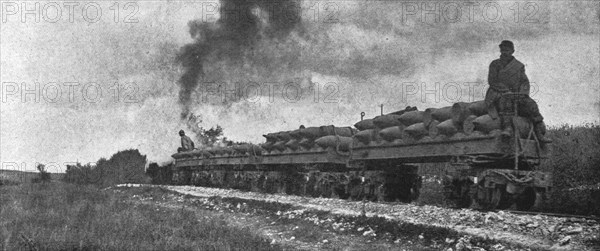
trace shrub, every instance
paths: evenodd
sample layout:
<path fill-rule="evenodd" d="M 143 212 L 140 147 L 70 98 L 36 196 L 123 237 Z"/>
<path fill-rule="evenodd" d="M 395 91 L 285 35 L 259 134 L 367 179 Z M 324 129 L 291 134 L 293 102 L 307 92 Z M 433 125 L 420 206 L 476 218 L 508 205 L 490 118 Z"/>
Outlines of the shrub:
<path fill-rule="evenodd" d="M 145 174 L 146 156 L 140 154 L 138 150 L 130 150 L 120 151 L 112 156 L 108 160 L 103 158 L 98 161 L 95 166 L 78 164 L 67 166 L 66 174 L 64 180 L 67 182 L 78 184 L 92 184 L 104 187 L 122 183 L 147 183 L 148 178 Z"/>
<path fill-rule="evenodd" d="M 551 197 L 547 207 L 549 210 L 568 213 L 591 214 L 600 215 L 600 199 L 598 196 L 600 188 L 600 141 L 600 125 L 592 124 L 588 124 L 581 126 L 575 126 L 565 125 L 558 127 L 549 129 L 549 135 L 553 140 L 551 153 L 548 159 L 542 163 L 541 170 L 553 172 L 553 190 L 550 195 Z"/>
<path fill-rule="evenodd" d="M 156 163 L 151 163 L 148 168 L 146 172 L 146 173 L 151 179 L 151 183 L 154 184 L 171 184 L 172 178 L 172 162 L 167 165 L 161 167 Z"/>
<path fill-rule="evenodd" d="M 36 167 L 39 172 L 39 177 L 33 178 L 31 183 L 48 182 L 51 180 L 51 176 L 50 173 L 47 172 L 45 168 L 45 165 L 42 164 L 38 164 Z"/>

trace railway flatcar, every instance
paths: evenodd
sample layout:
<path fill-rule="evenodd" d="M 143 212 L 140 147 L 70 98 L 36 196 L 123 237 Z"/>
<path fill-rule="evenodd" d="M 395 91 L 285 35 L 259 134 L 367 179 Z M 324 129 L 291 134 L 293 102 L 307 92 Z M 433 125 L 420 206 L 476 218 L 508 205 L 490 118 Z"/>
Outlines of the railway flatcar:
<path fill-rule="evenodd" d="M 512 119 L 512 133 L 508 135 L 502 131 L 499 119 L 492 119 L 483 101 L 467 103 L 463 102 L 446 107 L 421 110 L 413 107 L 367 119 L 361 113 L 361 120 L 352 127 L 316 126 L 264 134 L 265 142 L 261 144 L 243 144 L 224 147 L 207 147 L 174 154 L 173 181 L 178 184 L 239 189 L 268 193 L 282 193 L 310 196 L 332 197 L 353 200 L 394 201 L 409 202 L 418 198 L 422 180 L 418 172 L 420 163 L 449 163 L 453 167 L 444 180 L 444 195 L 458 207 L 474 207 L 486 209 L 503 209 L 515 205 L 518 209 L 526 210 L 541 202 L 551 185 L 552 177 L 550 173 L 536 170 L 549 151 L 549 145 L 539 143 L 529 120 L 514 113 Z"/>

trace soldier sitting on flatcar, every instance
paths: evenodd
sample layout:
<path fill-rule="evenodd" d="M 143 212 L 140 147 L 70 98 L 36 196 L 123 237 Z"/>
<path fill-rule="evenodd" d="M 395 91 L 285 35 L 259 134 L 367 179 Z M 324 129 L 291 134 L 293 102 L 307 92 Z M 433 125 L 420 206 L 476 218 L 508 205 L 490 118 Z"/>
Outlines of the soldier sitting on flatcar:
<path fill-rule="evenodd" d="M 195 148 L 194 143 L 188 136 L 186 136 L 184 131 L 180 129 L 179 134 L 181 137 L 181 147 L 178 148 L 178 152 L 192 151 Z"/>
<path fill-rule="evenodd" d="M 533 123 L 535 132 L 537 137 L 541 143 L 548 143 L 553 142 L 545 136 L 546 131 L 546 127 L 543 121 L 543 118 L 535 101 L 529 97 L 530 89 L 530 84 L 525 72 L 525 66 L 511 55 L 515 52 L 513 42 L 504 39 L 499 46 L 501 55 L 499 59 L 492 61 L 489 67 L 488 83 L 489 87 L 486 93 L 485 100 L 491 117 L 495 119 L 501 118 L 501 121 L 504 135 L 512 135 L 512 117 L 503 114 L 509 114 L 513 109 L 513 102 L 517 102 L 518 108 L 517 113 L 521 116 L 527 117 Z M 513 93 L 522 94 L 519 96 L 502 96 L 506 93 Z"/>

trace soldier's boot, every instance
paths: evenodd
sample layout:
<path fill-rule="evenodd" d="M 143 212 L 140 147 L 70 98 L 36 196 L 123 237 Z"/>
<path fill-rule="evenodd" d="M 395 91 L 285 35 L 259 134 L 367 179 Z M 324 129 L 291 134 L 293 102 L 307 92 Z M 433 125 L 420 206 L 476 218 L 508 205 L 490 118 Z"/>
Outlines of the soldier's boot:
<path fill-rule="evenodd" d="M 546 131 L 546 126 L 544 122 L 542 121 L 535 123 L 534 128 L 534 132 L 536 133 L 536 137 L 537 137 L 540 143 L 544 144 L 548 143 L 552 143 L 552 140 L 549 138 L 545 136 L 547 129 Z"/>
<path fill-rule="evenodd" d="M 513 132 L 512 123 L 512 116 L 503 116 L 499 119 L 501 119 L 501 125 L 502 131 L 501 135 L 504 136 L 508 137 L 512 136 Z"/>

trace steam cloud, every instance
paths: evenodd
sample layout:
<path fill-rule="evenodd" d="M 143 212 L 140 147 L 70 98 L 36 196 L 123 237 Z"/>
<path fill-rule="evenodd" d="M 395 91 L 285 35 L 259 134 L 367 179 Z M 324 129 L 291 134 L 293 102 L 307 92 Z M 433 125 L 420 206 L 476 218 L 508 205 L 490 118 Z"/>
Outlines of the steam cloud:
<path fill-rule="evenodd" d="M 194 43 L 185 45 L 180 50 L 176 60 L 184 67 L 184 73 L 178 82 L 180 86 L 179 102 L 182 106 L 181 119 L 188 117 L 190 113 L 191 97 L 193 91 L 197 88 L 200 78 L 204 76 L 204 64 L 209 62 L 209 58 L 217 58 L 221 60 L 228 60 L 237 65 L 242 62 L 246 52 L 258 41 L 264 38 L 284 39 L 294 30 L 302 26 L 298 3 L 293 0 L 274 1 L 266 0 L 222 0 L 220 7 L 221 18 L 214 24 L 206 23 L 201 20 L 194 20 L 189 22 L 190 35 L 195 39 Z M 261 24 L 260 13 L 265 13 L 266 25 Z"/>

